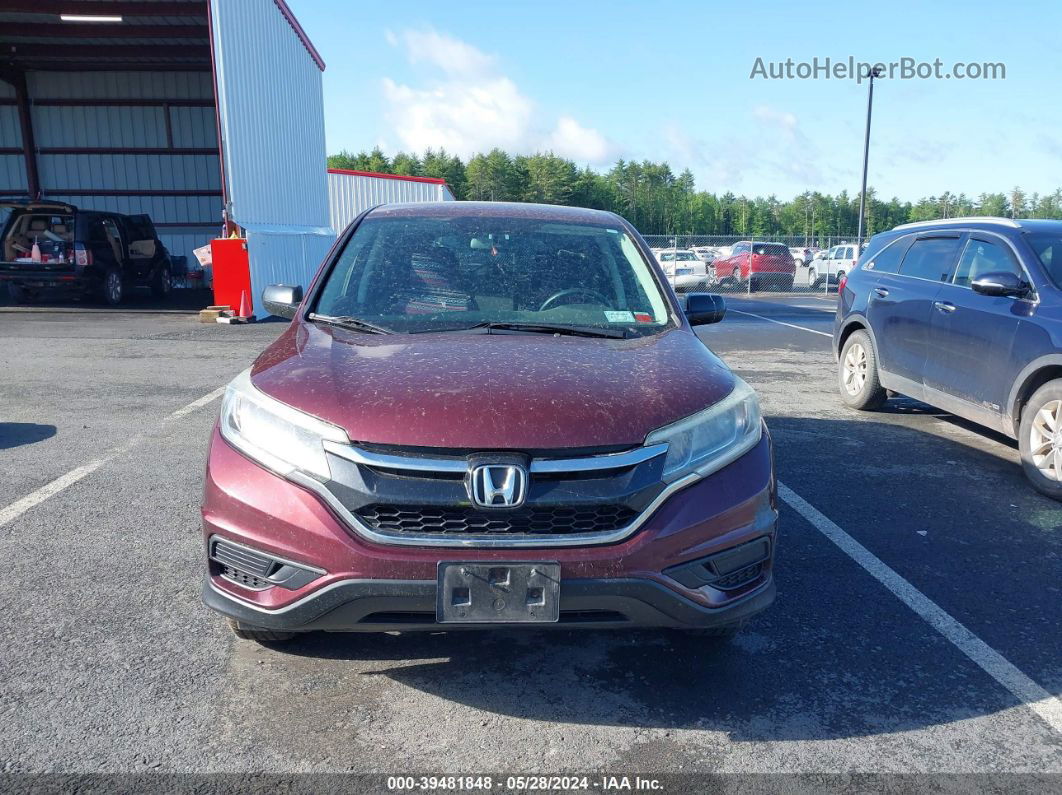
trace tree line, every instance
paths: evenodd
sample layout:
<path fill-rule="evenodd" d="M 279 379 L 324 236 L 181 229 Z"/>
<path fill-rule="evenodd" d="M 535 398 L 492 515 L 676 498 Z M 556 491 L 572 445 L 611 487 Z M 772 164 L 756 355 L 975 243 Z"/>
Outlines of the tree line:
<path fill-rule="evenodd" d="M 328 167 L 401 175 L 444 178 L 458 200 L 519 201 L 581 206 L 614 211 L 624 216 L 644 234 L 772 236 L 802 236 L 809 239 L 853 235 L 858 226 L 859 194 L 843 191 L 835 195 L 809 191 L 785 201 L 774 195 L 750 197 L 729 192 L 718 194 L 698 189 L 688 168 L 676 174 L 666 162 L 618 160 L 607 172 L 600 173 L 549 152 L 515 156 L 498 149 L 473 156 L 466 161 L 443 150 L 428 150 L 421 155 L 403 152 L 389 158 L 377 147 L 370 152 L 342 152 L 328 157 Z M 866 234 L 870 235 L 905 222 L 974 215 L 1039 218 L 1062 218 L 1062 187 L 1049 194 L 1027 194 L 1016 186 L 1011 191 L 970 196 L 950 193 L 921 198 L 917 202 L 879 199 L 872 187 L 867 190 Z"/>

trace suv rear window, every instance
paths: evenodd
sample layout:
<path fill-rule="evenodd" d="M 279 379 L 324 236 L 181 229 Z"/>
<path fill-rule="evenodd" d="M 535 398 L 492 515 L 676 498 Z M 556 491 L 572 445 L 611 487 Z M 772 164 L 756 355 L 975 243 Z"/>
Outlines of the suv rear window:
<path fill-rule="evenodd" d="M 959 245 L 959 237 L 947 238 L 924 238 L 916 240 L 912 245 L 904 258 L 899 273 L 903 275 L 935 281 L 948 281 Z"/>
<path fill-rule="evenodd" d="M 780 244 L 756 244 L 754 247 L 754 253 L 758 255 L 777 256 L 792 258 L 788 248 Z"/>

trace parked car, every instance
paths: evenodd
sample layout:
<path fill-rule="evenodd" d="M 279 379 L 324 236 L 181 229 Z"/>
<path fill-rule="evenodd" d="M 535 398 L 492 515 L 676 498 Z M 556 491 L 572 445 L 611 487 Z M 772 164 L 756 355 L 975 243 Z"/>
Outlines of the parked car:
<path fill-rule="evenodd" d="M 733 284 L 746 284 L 750 290 L 766 287 L 783 290 L 791 290 L 795 278 L 796 268 L 794 260 L 787 247 L 780 243 L 743 241 L 735 243 L 730 256 L 718 259 L 714 263 L 714 276 L 717 281 L 729 280 Z"/>
<path fill-rule="evenodd" d="M 797 268 L 808 266 L 812 261 L 814 252 L 811 248 L 803 247 L 790 247 L 789 250 L 792 255 Z"/>
<path fill-rule="evenodd" d="M 848 273 L 853 269 L 859 257 L 859 249 L 856 243 L 845 243 L 833 247 L 813 259 L 808 271 L 808 283 L 814 287 L 820 286 L 825 280 L 829 284 L 837 283 Z"/>
<path fill-rule="evenodd" d="M 706 263 L 711 263 L 720 254 L 716 248 L 708 246 L 693 246 L 690 250 L 695 254 L 697 258 Z"/>
<path fill-rule="evenodd" d="M 855 269 L 841 283 L 834 339 L 842 400 L 851 407 L 872 411 L 884 405 L 890 391 L 915 398 L 1017 439 L 1024 471 L 1036 489 L 1057 500 L 1062 496 L 1062 221 L 967 218 L 907 224 L 873 237 Z"/>
<path fill-rule="evenodd" d="M 32 301 L 41 290 L 59 288 L 64 290 L 98 294 L 112 306 L 121 303 L 130 287 L 149 286 L 156 297 L 166 297 L 172 288 L 172 267 L 169 254 L 159 238 L 149 215 L 129 215 L 80 209 L 70 204 L 42 200 L 0 199 L 0 208 L 8 211 L 2 234 L 3 253 L 0 257 L 0 281 L 5 282 L 11 299 L 17 303 Z M 38 262 L 34 257 L 34 245 L 40 253 Z"/>
<path fill-rule="evenodd" d="M 206 604 L 229 618 L 238 637 L 276 641 L 304 631 L 401 631 L 503 626 L 629 627 L 664 626 L 728 633 L 772 601 L 776 511 L 771 445 L 756 395 L 697 338 L 693 326 L 720 321 L 726 308 L 720 296 L 691 293 L 679 304 L 635 228 L 613 213 L 529 204 L 442 202 L 378 207 L 363 214 L 344 232 L 304 297 L 299 286 L 270 286 L 262 297 L 267 311 L 292 318 L 290 327 L 228 387 L 210 444 L 202 509 Z M 667 399 L 661 399 L 660 379 L 668 381 Z"/>
<path fill-rule="evenodd" d="M 657 260 L 668 279 L 676 291 L 684 291 L 694 289 L 706 289 L 712 280 L 712 276 L 707 267 L 707 263 L 692 250 L 686 249 L 664 249 L 657 254 Z"/>

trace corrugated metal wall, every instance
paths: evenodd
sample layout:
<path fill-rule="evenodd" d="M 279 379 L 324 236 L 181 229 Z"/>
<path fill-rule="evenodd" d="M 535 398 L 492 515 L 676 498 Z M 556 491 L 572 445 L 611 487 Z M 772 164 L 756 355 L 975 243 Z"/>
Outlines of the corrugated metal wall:
<path fill-rule="evenodd" d="M 328 188 L 331 226 L 338 234 L 361 212 L 378 204 L 414 202 L 454 201 L 454 196 L 446 185 L 438 183 L 383 177 L 378 177 L 328 171 Z"/>
<path fill-rule="evenodd" d="M 28 191 L 24 156 L 20 153 L 1 153 L 0 158 L 0 190 L 10 190 L 18 196 Z M 0 149 L 21 149 L 23 145 L 17 105 L 12 104 L 0 105 Z M 16 98 L 16 92 L 13 86 L 6 82 L 0 80 L 0 99 L 12 101 Z"/>
<path fill-rule="evenodd" d="M 72 72 L 44 71 L 26 73 L 42 194 L 84 208 L 133 214 L 148 213 L 156 224 L 161 238 L 173 255 L 188 257 L 194 263 L 192 249 L 208 242 L 221 228 L 221 191 L 212 79 L 209 72 Z M 0 191 L 23 195 L 28 192 L 23 155 L 0 154 Z M 17 106 L 0 104 L 0 148 L 22 147 Z M 14 97 L 14 89 L 0 81 L 0 97 Z"/>
<path fill-rule="evenodd" d="M 321 70 L 273 0 L 215 0 L 210 4 L 218 98 L 230 217 L 248 231 L 248 248 L 256 312 L 261 313 L 260 293 L 267 284 L 278 281 L 307 285 L 334 237 L 329 221 Z"/>

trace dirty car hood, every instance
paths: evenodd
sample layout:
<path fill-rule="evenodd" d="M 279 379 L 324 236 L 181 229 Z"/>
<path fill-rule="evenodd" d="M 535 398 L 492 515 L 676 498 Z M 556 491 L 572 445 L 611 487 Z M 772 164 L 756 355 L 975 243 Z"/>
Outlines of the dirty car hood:
<path fill-rule="evenodd" d="M 649 432 L 703 409 L 726 396 L 734 388 L 734 375 L 696 336 L 681 328 L 646 337 L 620 340 L 529 334 L 485 334 L 469 333 L 369 335 L 297 322 L 255 362 L 252 374 L 253 385 L 274 398 L 345 429 L 352 441 L 393 446 L 437 447 L 476 450 L 630 447 L 641 444 Z"/>

